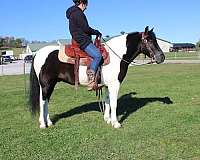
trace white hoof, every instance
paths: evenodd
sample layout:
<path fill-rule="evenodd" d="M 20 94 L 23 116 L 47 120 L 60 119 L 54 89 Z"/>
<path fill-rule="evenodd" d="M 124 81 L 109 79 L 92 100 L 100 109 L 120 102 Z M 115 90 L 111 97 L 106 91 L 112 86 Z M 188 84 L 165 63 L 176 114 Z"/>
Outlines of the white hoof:
<path fill-rule="evenodd" d="M 115 128 L 120 128 L 121 126 L 121 124 L 119 122 L 115 121 L 116 122 L 112 122 L 112 126 Z"/>
<path fill-rule="evenodd" d="M 47 124 L 49 127 L 53 125 L 52 121 L 50 120 L 48 120 Z"/>
<path fill-rule="evenodd" d="M 108 124 L 112 123 L 111 122 L 111 118 L 107 117 L 104 117 L 104 121 Z"/>
<path fill-rule="evenodd" d="M 44 124 L 40 124 L 40 129 L 45 129 L 46 127 L 46 125 Z"/>

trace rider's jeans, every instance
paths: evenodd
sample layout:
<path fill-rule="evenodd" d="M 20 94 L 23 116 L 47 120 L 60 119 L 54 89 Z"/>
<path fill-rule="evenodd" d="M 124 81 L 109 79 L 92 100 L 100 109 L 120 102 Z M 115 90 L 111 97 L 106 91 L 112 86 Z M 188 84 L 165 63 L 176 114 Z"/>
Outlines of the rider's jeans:
<path fill-rule="evenodd" d="M 85 49 L 85 51 L 89 56 L 93 58 L 93 60 L 90 65 L 90 69 L 91 69 L 96 72 L 100 62 L 101 62 L 102 56 L 98 48 L 92 43 L 90 43 Z"/>

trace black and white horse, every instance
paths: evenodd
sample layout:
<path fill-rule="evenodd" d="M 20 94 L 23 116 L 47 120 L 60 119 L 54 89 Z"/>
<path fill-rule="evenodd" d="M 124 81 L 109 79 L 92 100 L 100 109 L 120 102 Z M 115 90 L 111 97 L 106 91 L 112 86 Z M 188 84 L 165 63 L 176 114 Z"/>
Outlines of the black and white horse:
<path fill-rule="evenodd" d="M 105 46 L 110 55 L 110 63 L 107 65 L 102 67 L 102 81 L 105 85 L 106 93 L 104 100 L 105 106 L 104 119 L 108 124 L 110 123 L 115 128 L 121 127 L 121 124 L 118 122 L 116 113 L 118 92 L 121 84 L 125 77 L 126 76 L 129 64 L 141 53 L 142 53 L 153 59 L 158 64 L 164 61 L 165 57 L 157 42 L 153 29 L 149 31 L 148 27 L 146 27 L 144 32 L 137 32 L 126 34 L 113 38 L 106 42 Z M 30 94 L 31 110 L 34 114 L 38 110 L 40 114 L 39 119 L 40 124 L 40 128 L 45 128 L 52 125 L 52 121 L 50 119 L 48 111 L 48 103 L 51 95 L 57 82 L 63 81 L 69 84 L 74 85 L 75 84 L 74 71 L 74 65 L 60 62 L 58 58 L 59 46 L 46 46 L 38 51 L 36 55 L 33 60 L 30 76 Z M 80 84 L 85 85 L 87 84 L 86 66 L 80 66 L 79 71 L 79 78 Z"/>

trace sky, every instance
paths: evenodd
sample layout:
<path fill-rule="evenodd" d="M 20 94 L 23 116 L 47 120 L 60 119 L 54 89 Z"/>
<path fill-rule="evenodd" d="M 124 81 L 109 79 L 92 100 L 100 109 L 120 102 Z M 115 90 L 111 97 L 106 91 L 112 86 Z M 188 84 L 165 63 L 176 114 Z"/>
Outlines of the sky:
<path fill-rule="evenodd" d="M 122 30 L 128 33 L 137 31 L 142 32 L 146 26 L 153 28 L 154 26 L 154 31 L 157 37 L 173 43 L 183 43 L 187 42 L 191 43 L 195 43 L 200 40 L 200 0 L 146 0 L 89 0 L 89 4 L 87 10 L 85 11 L 89 24 L 92 28 L 97 29 L 105 36 L 107 35 L 112 36 L 119 35 Z M 68 21 L 65 16 L 65 13 L 68 8 L 73 5 L 72 0 L 1 0 L 0 5 L 0 36 L 13 36 L 16 38 L 24 38 L 30 41 L 36 40 L 43 41 L 50 41 L 60 39 L 67 39 L 71 38 L 68 27 Z"/>

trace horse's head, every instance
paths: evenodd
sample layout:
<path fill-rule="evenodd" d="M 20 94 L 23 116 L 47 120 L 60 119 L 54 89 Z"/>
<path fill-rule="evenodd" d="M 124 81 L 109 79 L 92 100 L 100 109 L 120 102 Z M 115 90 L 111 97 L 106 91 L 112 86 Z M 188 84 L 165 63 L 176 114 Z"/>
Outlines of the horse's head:
<path fill-rule="evenodd" d="M 161 49 L 160 48 L 157 42 L 156 37 L 153 31 L 153 29 L 149 30 L 149 27 L 148 26 L 146 27 L 144 32 L 140 33 L 141 35 L 141 43 L 140 48 L 141 52 L 151 58 L 158 64 L 164 62 L 165 58 L 165 56 Z"/>

